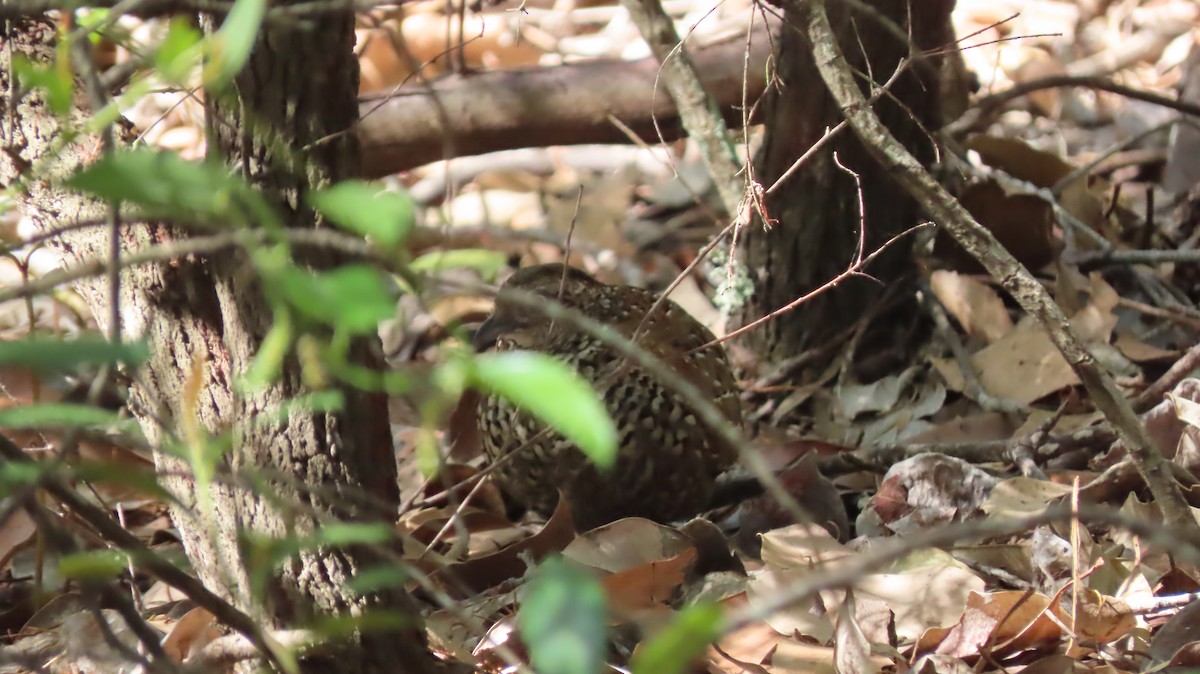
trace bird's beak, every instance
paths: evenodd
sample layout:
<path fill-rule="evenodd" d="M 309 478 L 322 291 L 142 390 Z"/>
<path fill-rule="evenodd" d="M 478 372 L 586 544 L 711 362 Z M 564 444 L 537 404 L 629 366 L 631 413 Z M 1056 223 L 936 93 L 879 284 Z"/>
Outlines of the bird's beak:
<path fill-rule="evenodd" d="M 495 345 L 498 337 L 509 330 L 509 326 L 499 320 L 493 315 L 485 320 L 477 329 L 472 339 L 472 347 L 477 352 L 482 352 Z"/>

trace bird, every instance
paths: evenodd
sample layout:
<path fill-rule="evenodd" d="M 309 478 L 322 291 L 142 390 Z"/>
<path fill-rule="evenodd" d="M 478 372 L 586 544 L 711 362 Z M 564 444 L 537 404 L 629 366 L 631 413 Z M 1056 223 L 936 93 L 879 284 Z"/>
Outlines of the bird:
<path fill-rule="evenodd" d="M 517 299 L 517 295 L 545 297 L 611 328 L 623 337 L 634 341 L 711 401 L 730 424 L 740 429 L 742 414 L 737 385 L 727 356 L 710 331 L 669 298 L 659 303 L 652 292 L 636 287 L 604 284 L 578 268 L 553 262 L 518 269 L 499 289 L 492 313 L 478 328 L 471 342 L 477 352 L 525 350 L 552 356 L 572 368 L 594 388 L 617 429 L 618 447 L 614 465 L 604 471 L 593 464 L 577 446 L 497 395 L 483 395 L 477 413 L 481 444 L 494 465 L 492 477 L 514 501 L 537 513 L 548 516 L 557 505 L 560 490 L 565 494 L 576 527 L 585 531 L 626 517 L 641 517 L 664 523 L 689 517 L 703 511 L 713 495 L 717 476 L 735 463 L 738 451 L 716 429 L 709 427 L 673 387 L 567 319 L 551 320 L 542 309 Z"/>

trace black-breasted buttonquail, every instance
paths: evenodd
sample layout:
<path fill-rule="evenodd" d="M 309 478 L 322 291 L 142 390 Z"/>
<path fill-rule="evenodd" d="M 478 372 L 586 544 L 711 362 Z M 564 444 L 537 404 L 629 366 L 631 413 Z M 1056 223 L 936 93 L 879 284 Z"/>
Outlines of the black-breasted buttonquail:
<path fill-rule="evenodd" d="M 714 339 L 712 333 L 672 301 L 662 302 L 639 329 L 656 299 L 652 293 L 636 287 L 605 285 L 579 269 L 547 263 L 518 270 L 499 291 L 494 312 L 477 331 L 474 344 L 477 349 L 528 350 L 550 355 L 571 366 L 597 390 L 617 428 L 619 446 L 615 465 L 605 472 L 596 468 L 575 445 L 499 397 L 483 397 L 478 414 L 482 445 L 492 461 L 507 457 L 495 469 L 494 478 L 511 497 L 538 513 L 547 514 L 555 507 L 559 488 L 567 495 L 576 524 L 582 531 L 623 517 L 640 516 L 663 522 L 696 514 L 707 505 L 713 493 L 715 477 L 734 462 L 737 451 L 705 425 L 673 389 L 621 354 L 565 320 L 552 321 L 536 308 L 513 301 L 514 289 L 550 298 L 612 328 L 628 339 L 638 330 L 636 343 L 709 398 L 736 428 L 742 421 L 737 388 L 724 350 L 719 346 L 699 348 Z"/>

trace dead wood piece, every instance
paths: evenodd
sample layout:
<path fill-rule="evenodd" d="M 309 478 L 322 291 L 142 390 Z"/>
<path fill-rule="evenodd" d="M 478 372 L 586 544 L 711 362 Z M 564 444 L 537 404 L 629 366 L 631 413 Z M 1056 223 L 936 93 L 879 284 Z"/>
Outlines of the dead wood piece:
<path fill-rule="evenodd" d="M 654 58 L 635 61 L 599 61 L 545 68 L 492 71 L 445 78 L 425 87 L 407 86 L 391 97 L 367 98 L 360 102 L 360 122 L 357 129 L 363 150 L 362 174 L 369 178 L 385 176 L 442 159 L 522 147 L 631 142 L 624 132 L 609 120 L 615 117 L 647 142 L 659 142 L 655 119 L 665 141 L 683 136 L 674 102 L 658 80 L 659 65 Z M 766 27 L 753 35 L 748 65 L 744 57 L 746 48 L 743 39 L 699 49 L 692 54 L 706 91 L 718 102 L 727 121 L 741 126 L 743 91 L 751 104 L 765 89 L 765 74 L 770 48 Z"/>

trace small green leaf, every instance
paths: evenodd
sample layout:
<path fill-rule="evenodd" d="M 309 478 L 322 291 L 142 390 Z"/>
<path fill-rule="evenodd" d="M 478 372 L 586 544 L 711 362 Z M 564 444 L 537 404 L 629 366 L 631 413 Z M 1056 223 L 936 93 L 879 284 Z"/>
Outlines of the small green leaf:
<path fill-rule="evenodd" d="M 77 461 L 72 463 L 73 477 L 78 480 L 95 483 L 100 482 L 109 485 L 118 485 L 141 491 L 149 495 L 159 496 L 165 501 L 169 501 L 172 497 L 159 483 L 159 479 L 150 465 L 144 467 L 132 466 L 125 462 L 116 463 L 109 461 Z"/>
<path fill-rule="evenodd" d="M 59 571 L 65 577 L 80 580 L 109 580 L 119 575 L 127 569 L 128 563 L 126 555 L 120 552 L 112 550 L 94 550 L 85 552 L 63 555 L 59 561 Z"/>
<path fill-rule="evenodd" d="M 386 564 L 362 570 L 347 582 L 347 588 L 358 594 L 363 595 L 383 590 L 403 587 L 408 579 L 408 575 L 401 566 L 393 564 Z"/>
<path fill-rule="evenodd" d="M 489 393 L 501 396 L 523 410 L 534 415 L 575 444 L 600 468 L 611 467 L 615 460 L 617 444 L 617 434 L 611 419 L 595 390 L 572 369 L 560 361 L 545 355 L 520 350 L 479 356 L 470 372 L 471 384 Z"/>
<path fill-rule="evenodd" d="M 119 416 L 114 412 L 84 405 L 61 403 L 42 404 L 0 409 L 0 428 L 29 429 L 75 427 L 101 427 L 110 425 L 121 421 Z"/>
<path fill-rule="evenodd" d="M 352 636 L 358 637 L 363 633 L 390 633 L 395 634 L 410 629 L 413 624 L 412 618 L 400 611 L 382 610 L 368 610 L 359 614 L 347 614 L 322 617 L 313 624 L 312 631 L 330 641 L 340 641 Z"/>
<path fill-rule="evenodd" d="M 341 522 L 324 525 L 314 533 L 314 538 L 318 545 L 326 545 L 338 547 L 359 544 L 380 544 L 392 540 L 395 536 L 394 528 L 385 523 L 367 523 Z"/>
<path fill-rule="evenodd" d="M 192 70 L 199 62 L 201 56 L 198 47 L 202 39 L 202 34 L 185 19 L 177 17 L 171 20 L 166 34 L 155 51 L 153 57 L 154 64 L 163 78 L 172 83 L 184 84 Z"/>
<path fill-rule="evenodd" d="M 46 100 L 52 112 L 57 115 L 65 115 L 70 112 L 74 93 L 74 82 L 69 69 L 57 67 L 53 64 L 44 65 L 36 64 L 25 58 L 15 55 L 12 60 L 13 69 L 21 84 L 27 89 L 43 89 L 46 93 Z"/>
<path fill-rule="evenodd" d="M 459 249 L 427 253 L 417 258 L 409 265 L 414 271 L 431 272 L 449 268 L 468 268 L 477 270 L 486 278 L 493 278 L 499 269 L 506 265 L 506 257 L 502 252 L 483 249 Z"/>
<path fill-rule="evenodd" d="M 385 249 L 394 249 L 403 241 L 415 224 L 413 201 L 407 193 L 385 190 L 375 185 L 357 181 L 344 181 L 326 189 L 309 193 L 307 198 L 310 205 L 338 226 L 348 231 L 369 237 Z"/>
<path fill-rule="evenodd" d="M 266 0 L 235 0 L 234 5 L 218 32 L 212 36 L 210 61 L 205 69 L 203 77 L 206 86 L 215 90 L 223 89 L 242 69 L 249 58 L 254 47 L 266 8 Z"/>
<path fill-rule="evenodd" d="M 0 341 L 0 365 L 18 365 L 41 371 L 61 371 L 70 370 L 82 365 L 111 365 L 122 364 L 132 367 L 138 366 L 149 358 L 149 350 L 144 342 L 123 343 L 118 344 L 96 337 L 82 337 L 68 341 L 38 337 L 32 337 L 27 339 L 11 341 Z"/>
<path fill-rule="evenodd" d="M 371 333 L 376 330 L 379 322 L 395 314 L 395 296 L 385 286 L 382 274 L 368 265 L 346 265 L 326 272 L 315 272 L 297 267 L 284 268 L 276 276 L 277 287 L 294 307 L 309 318 L 355 334 Z"/>
<path fill-rule="evenodd" d="M 67 182 L 68 186 L 112 203 L 127 202 L 141 208 L 147 216 L 191 222 L 209 222 L 235 225 L 272 224 L 263 220 L 271 217 L 271 210 L 246 181 L 232 174 L 222 165 L 208 161 L 188 161 L 171 152 L 161 152 L 143 148 L 109 154 L 71 177 Z"/>
<path fill-rule="evenodd" d="M 7 498 L 14 489 L 36 485 L 42 479 L 42 475 L 48 467 L 47 463 L 24 462 L 0 462 L 0 485 L 5 488 L 0 490 Z"/>
<path fill-rule="evenodd" d="M 533 669 L 540 674 L 597 674 L 603 664 L 607 640 L 606 631 L 607 606 L 604 591 L 599 582 L 585 571 L 567 564 L 560 558 L 553 558 L 540 565 L 529 585 L 527 595 L 518 613 L 517 624 L 524 642 L 528 645 Z"/>
<path fill-rule="evenodd" d="M 291 318 L 288 310 L 275 311 L 276 318 L 271 328 L 263 339 L 258 351 L 242 379 L 242 386 L 249 391 L 254 391 L 265 387 L 277 379 L 282 369 L 283 362 L 289 351 L 294 337 Z"/>
<path fill-rule="evenodd" d="M 249 580 L 252 596 L 260 598 L 264 596 L 281 564 L 298 556 L 308 547 L 299 537 L 289 530 L 286 535 L 279 537 L 258 533 L 244 531 L 240 532 L 240 544 L 249 574 Z"/>
<path fill-rule="evenodd" d="M 77 13 L 78 23 L 79 27 L 88 31 L 85 35 L 92 45 L 99 45 L 105 37 L 98 30 L 107 23 L 110 12 L 107 8 L 93 8 L 85 12 Z"/>
<path fill-rule="evenodd" d="M 683 610 L 667 628 L 644 645 L 637 653 L 632 664 L 633 674 L 678 674 L 687 670 L 693 659 L 703 654 L 708 645 L 721 635 L 722 621 L 722 609 L 716 604 L 705 603 L 691 606 Z"/>
<path fill-rule="evenodd" d="M 284 401 L 276 407 L 265 410 L 255 421 L 265 424 L 273 424 L 287 422 L 294 411 L 300 414 L 325 413 L 336 413 L 345 409 L 345 396 L 342 391 L 335 389 L 309 392 Z"/>

